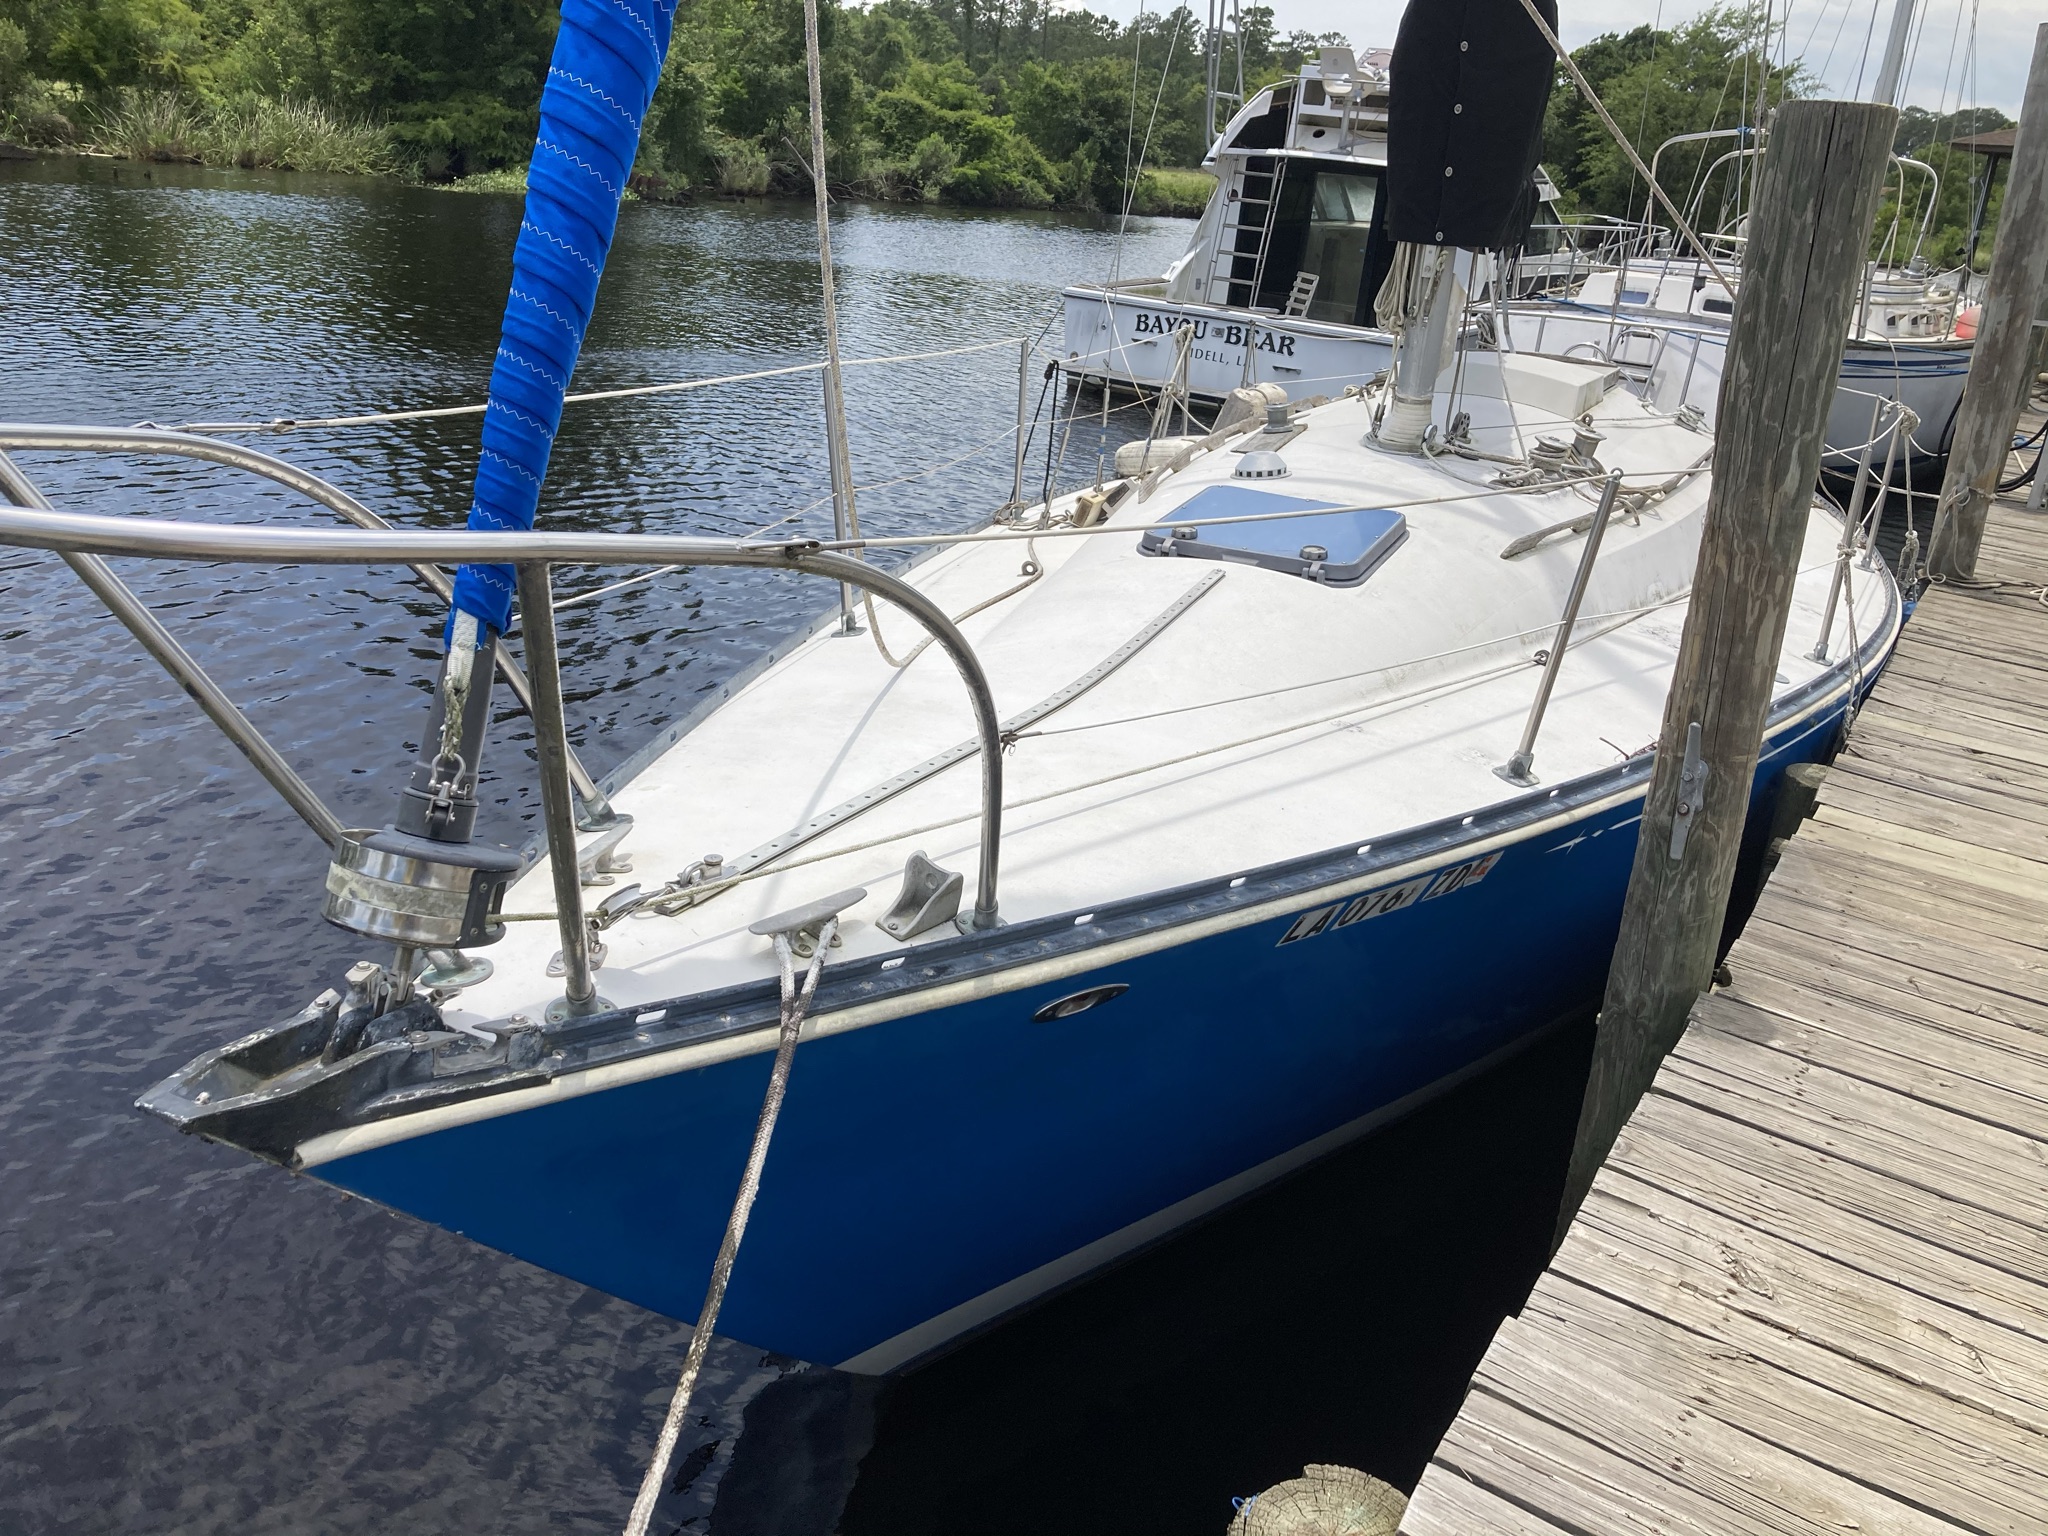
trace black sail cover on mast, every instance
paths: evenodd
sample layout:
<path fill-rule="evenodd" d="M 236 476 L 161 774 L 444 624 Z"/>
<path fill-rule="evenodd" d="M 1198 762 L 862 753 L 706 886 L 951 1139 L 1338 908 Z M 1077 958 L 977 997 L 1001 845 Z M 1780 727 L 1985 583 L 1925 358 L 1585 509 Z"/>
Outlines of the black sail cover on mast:
<path fill-rule="evenodd" d="M 1395 241 L 1481 250 L 1508 250 L 1524 242 L 1535 211 L 1534 174 L 1541 150 L 1542 125 L 1554 75 L 1553 53 L 1519 0 L 1408 0 L 1392 57 L 1388 128 L 1388 232 Z M 1534 0 L 1555 34 L 1557 0 Z"/>

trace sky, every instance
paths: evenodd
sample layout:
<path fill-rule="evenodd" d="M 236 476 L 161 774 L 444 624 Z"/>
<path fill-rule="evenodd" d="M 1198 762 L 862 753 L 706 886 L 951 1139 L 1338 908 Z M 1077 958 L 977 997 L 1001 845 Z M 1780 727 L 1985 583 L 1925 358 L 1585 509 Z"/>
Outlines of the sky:
<path fill-rule="evenodd" d="M 1939 110 L 1972 105 L 1992 106 L 2017 117 L 2037 28 L 2048 16 L 2036 0 L 1922 0 L 1900 104 Z M 1830 95 L 1866 95 L 1873 81 L 1890 22 L 1893 0 L 1790 0 L 1789 49 L 1823 79 Z M 1271 0 L 1280 31 L 1342 32 L 1356 46 L 1391 45 L 1398 29 L 1403 0 Z M 1573 49 L 1601 33 L 1627 30 L 1654 20 L 1667 27 L 1691 18 L 1707 7 L 1701 0 L 1560 0 L 1561 37 Z M 1086 7 L 1128 21 L 1139 9 L 1139 0 L 1093 0 Z M 1969 78 L 1971 15 L 1976 25 L 1975 78 Z M 1145 0 L 1147 10 L 1169 7 L 1175 0 Z M 1199 15 L 1207 13 L 1202 0 L 1188 0 Z M 1860 69 L 1864 91 L 1855 91 Z"/>

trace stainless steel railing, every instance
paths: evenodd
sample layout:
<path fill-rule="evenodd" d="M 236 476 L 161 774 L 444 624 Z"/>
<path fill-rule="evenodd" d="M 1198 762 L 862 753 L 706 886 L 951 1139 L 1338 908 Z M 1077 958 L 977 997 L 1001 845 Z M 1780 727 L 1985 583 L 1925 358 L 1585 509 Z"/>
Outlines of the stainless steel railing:
<path fill-rule="evenodd" d="M 901 608 L 948 654 L 966 687 L 976 723 L 982 770 L 982 809 L 977 891 L 970 927 L 995 927 L 1002 799 L 1000 728 L 990 687 L 977 656 L 943 609 L 906 582 L 851 555 L 824 549 L 811 540 L 764 542 L 709 537 L 641 534 L 432 532 L 396 530 L 328 483 L 254 451 L 180 434 L 0 424 L 0 447 L 178 452 L 244 468 L 299 489 L 360 525 L 348 530 L 251 527 L 61 512 L 52 507 L 0 451 L 0 489 L 14 506 L 0 506 L 0 545 L 48 549 L 61 554 L 310 826 L 333 846 L 343 824 L 101 559 L 107 555 L 256 564 L 402 565 L 446 581 L 437 564 L 492 563 L 518 566 L 531 679 L 523 675 L 540 745 L 543 811 L 555 872 L 565 963 L 586 957 L 581 982 L 589 991 L 586 926 L 575 871 L 574 768 L 564 735 L 559 667 L 547 597 L 551 568 L 557 564 L 748 567 L 790 571 L 817 579 L 863 587 Z"/>
<path fill-rule="evenodd" d="M 61 556 L 86 586 L 170 674 L 301 818 L 331 847 L 338 847 L 345 831 L 342 823 L 180 644 L 99 556 L 65 549 Z M 15 505 L 41 513 L 55 510 L 4 453 L 0 453 L 0 495 Z"/>
<path fill-rule="evenodd" d="M 1532 772 L 1536 743 L 1564 656 L 1570 644 L 1579 612 L 1613 512 L 1623 473 L 1618 468 L 1608 474 L 1558 624 L 1518 746 L 1507 763 L 1493 769 L 1497 776 L 1517 786 L 1530 787 L 1538 782 Z"/>
<path fill-rule="evenodd" d="M 6 449 L 63 451 L 191 458 L 240 469 L 297 491 L 363 529 L 390 532 L 392 525 L 355 498 L 326 481 L 272 455 L 198 434 L 154 428 L 117 428 L 32 424 L 0 424 L 0 463 Z M 602 791 L 572 752 L 570 756 L 571 779 L 593 826 L 612 820 L 612 811 Z M 496 665 L 521 708 L 531 715 L 534 694 L 525 674 L 502 639 L 496 645 Z M 412 565 L 413 575 L 445 602 L 452 597 L 453 580 L 436 566 Z M 36 505 L 17 492 L 28 483 L 12 468 L 13 487 L 0 487 L 16 505 Z"/>

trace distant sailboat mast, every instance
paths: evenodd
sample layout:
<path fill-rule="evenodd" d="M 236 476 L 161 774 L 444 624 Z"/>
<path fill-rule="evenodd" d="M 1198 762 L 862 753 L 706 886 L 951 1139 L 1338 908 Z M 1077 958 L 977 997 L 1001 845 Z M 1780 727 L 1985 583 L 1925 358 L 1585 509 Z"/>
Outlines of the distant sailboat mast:
<path fill-rule="evenodd" d="M 1873 103 L 1896 106 L 1907 43 L 1915 8 L 1915 0 L 1896 0 L 1880 70 L 1870 98 Z"/>

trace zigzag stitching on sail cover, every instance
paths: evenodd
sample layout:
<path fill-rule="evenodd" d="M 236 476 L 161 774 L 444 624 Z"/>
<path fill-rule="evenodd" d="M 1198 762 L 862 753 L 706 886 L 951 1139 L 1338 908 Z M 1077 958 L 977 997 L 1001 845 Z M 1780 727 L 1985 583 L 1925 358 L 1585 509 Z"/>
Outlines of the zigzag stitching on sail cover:
<path fill-rule="evenodd" d="M 495 449 L 484 448 L 481 457 L 496 461 L 528 481 L 538 490 L 542 483 L 540 478 L 527 468 Z M 480 506 L 473 509 L 473 517 L 479 510 L 486 519 L 492 520 L 494 526 L 505 527 L 512 526 L 497 521 L 499 515 L 492 509 Z"/>
<path fill-rule="evenodd" d="M 560 313 L 540 299 L 524 291 L 513 288 L 508 295 L 532 306 L 546 314 L 570 334 L 572 340 L 580 341 L 580 334 L 577 327 Z"/>
<path fill-rule="evenodd" d="M 600 100 L 619 114 L 626 122 L 637 130 L 640 125 L 640 119 L 631 109 L 593 82 L 555 66 L 550 65 L 549 75 L 575 85 L 590 95 Z"/>
<path fill-rule="evenodd" d="M 630 19 L 643 33 L 652 53 L 656 70 L 661 67 L 663 51 L 662 46 L 647 23 L 636 10 L 619 0 L 610 0 L 611 5 Z M 669 16 L 673 13 L 665 9 L 661 12 L 665 16 Z M 658 0 L 656 0 L 657 9 L 661 9 Z"/>
<path fill-rule="evenodd" d="M 481 585 L 509 596 L 514 592 L 513 583 L 501 574 L 503 567 L 493 565 L 467 564 L 461 568 L 469 579 Z"/>
<path fill-rule="evenodd" d="M 594 166 L 553 141 L 540 139 L 535 147 L 547 150 L 565 159 L 594 178 L 617 200 L 621 192 Z"/>
<path fill-rule="evenodd" d="M 545 382 L 559 389 L 567 389 L 566 381 L 557 377 L 548 370 L 501 345 L 497 350 L 497 356 L 529 371 Z"/>
<path fill-rule="evenodd" d="M 540 433 L 551 442 L 556 433 L 541 420 L 501 400 L 493 398 L 487 401 L 486 407 L 487 411 L 498 411 L 510 416 Z"/>
<path fill-rule="evenodd" d="M 600 267 L 563 238 L 523 218 L 520 229 L 548 242 L 580 262 L 594 274 L 602 275 Z"/>

